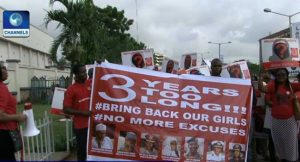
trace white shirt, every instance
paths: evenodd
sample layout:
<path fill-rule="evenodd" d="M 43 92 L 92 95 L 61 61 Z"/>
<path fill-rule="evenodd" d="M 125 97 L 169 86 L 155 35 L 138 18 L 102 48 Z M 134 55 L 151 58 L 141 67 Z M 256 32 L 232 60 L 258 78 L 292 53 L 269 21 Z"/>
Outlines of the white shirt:
<path fill-rule="evenodd" d="M 207 159 L 205 160 L 210 161 L 225 161 L 225 157 L 224 153 L 221 153 L 218 155 L 215 154 L 214 151 L 209 151 L 207 154 Z"/>
<path fill-rule="evenodd" d="M 179 155 L 180 157 L 180 153 L 178 150 L 178 156 L 177 155 L 175 151 L 173 149 L 172 151 L 170 147 L 165 147 L 163 150 L 163 155 L 165 156 L 178 157 Z"/>
<path fill-rule="evenodd" d="M 105 136 L 102 142 L 100 148 L 97 141 L 97 138 L 95 137 L 92 138 L 92 147 L 95 148 L 109 149 L 113 149 L 113 147 L 111 139 L 109 137 Z"/>

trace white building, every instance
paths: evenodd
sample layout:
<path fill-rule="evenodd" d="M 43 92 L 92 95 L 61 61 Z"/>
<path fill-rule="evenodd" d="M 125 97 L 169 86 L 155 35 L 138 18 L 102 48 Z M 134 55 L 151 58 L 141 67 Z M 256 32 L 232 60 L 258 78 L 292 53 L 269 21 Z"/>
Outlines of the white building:
<path fill-rule="evenodd" d="M 18 101 L 22 101 L 26 100 L 29 96 L 29 92 L 31 84 L 31 79 L 35 76 L 38 78 L 42 77 L 47 78 L 56 79 L 62 76 L 65 77 L 69 75 L 69 69 L 63 70 L 59 70 L 55 68 L 45 68 L 53 65 L 49 52 L 54 38 L 32 25 L 30 25 L 30 36 L 27 38 L 6 38 L 2 36 L 3 30 L 3 13 L 4 9 L 0 7 L 0 57 L 0 61 L 6 62 L 8 66 L 7 66 L 9 77 L 7 82 L 9 83 L 8 86 L 10 91 L 15 93 Z"/>

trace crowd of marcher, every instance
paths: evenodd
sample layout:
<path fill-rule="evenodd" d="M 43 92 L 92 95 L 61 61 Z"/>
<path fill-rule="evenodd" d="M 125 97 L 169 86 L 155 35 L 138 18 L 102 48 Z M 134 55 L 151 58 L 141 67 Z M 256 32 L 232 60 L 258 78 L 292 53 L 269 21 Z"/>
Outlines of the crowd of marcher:
<path fill-rule="evenodd" d="M 274 70 L 262 72 L 258 77 L 253 77 L 253 84 L 254 91 L 253 96 L 253 119 L 251 125 L 252 131 L 250 131 L 250 136 L 248 152 L 248 161 L 255 161 L 255 154 L 262 154 L 266 160 L 288 162 L 297 161 L 299 152 L 298 146 L 298 125 L 294 115 L 294 101 L 298 99 L 294 92 L 300 91 L 300 83 L 291 83 L 289 80 L 289 73 L 287 69 L 282 68 Z M 88 128 L 88 119 L 93 114 L 89 109 L 91 89 L 91 78 L 87 78 L 87 72 L 84 65 L 77 64 L 73 66 L 72 70 L 75 75 L 75 81 L 66 91 L 63 104 L 63 110 L 65 114 L 73 116 L 74 130 L 76 136 L 77 148 L 77 159 L 81 161 L 86 160 L 86 151 Z M 3 82 L 7 79 L 8 75 L 6 68 L 0 63 L 1 74 L 0 75 L 0 135 L 1 142 L 0 149 L 0 160 L 15 160 L 12 141 L 8 131 L 17 129 L 18 123 L 27 120 L 25 115 L 16 113 L 16 101 Z M 113 146 L 112 142 L 107 135 L 107 126 L 102 124 L 95 125 L 95 136 L 92 142 L 93 147 L 111 149 Z M 149 135 L 145 136 L 144 147 L 142 151 L 150 155 L 158 154 L 155 145 L 155 137 Z M 123 147 L 119 151 L 134 151 L 132 141 L 136 142 L 136 135 L 132 132 L 127 132 Z M 214 58 L 211 62 L 211 76 L 216 77 L 221 77 L 222 67 L 222 61 Z M 196 151 L 199 146 L 195 137 L 188 140 L 190 150 L 186 156 L 191 157 L 196 157 L 200 159 L 200 155 Z M 233 145 L 233 152 L 234 158 L 230 161 L 240 161 L 237 159 L 245 158 L 245 155 L 240 153 L 241 149 L 241 145 Z M 170 147 L 168 152 L 166 147 L 162 154 L 172 154 L 179 157 L 181 153 L 176 149 L 172 149 L 171 145 L 177 145 L 177 141 L 169 139 Z M 261 139 L 255 138 L 255 132 L 261 132 L 266 133 L 268 138 Z M 211 154 L 215 153 L 222 144 L 220 143 L 213 143 L 213 148 Z M 88 76 L 93 76 L 92 71 L 90 71 Z M 263 116 L 267 113 L 268 117 Z M 210 158 L 210 154 L 206 157 Z M 300 74 L 298 76 L 300 81 Z M 254 85 L 257 82 L 257 86 Z"/>

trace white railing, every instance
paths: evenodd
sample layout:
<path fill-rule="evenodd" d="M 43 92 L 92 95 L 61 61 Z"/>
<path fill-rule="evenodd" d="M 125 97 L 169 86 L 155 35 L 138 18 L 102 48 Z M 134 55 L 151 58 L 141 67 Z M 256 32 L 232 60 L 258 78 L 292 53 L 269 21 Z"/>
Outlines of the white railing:
<path fill-rule="evenodd" d="M 55 159 L 60 160 L 64 160 L 62 159 L 58 159 L 55 156 L 55 142 L 54 135 L 55 131 L 53 128 L 53 124 L 54 122 L 51 116 L 48 115 L 47 111 L 45 111 L 44 116 L 43 118 L 36 121 L 35 122 L 38 129 L 40 130 L 40 134 L 36 136 L 32 137 L 24 137 L 23 135 L 23 140 L 24 146 L 22 152 L 23 150 L 23 159 L 26 161 L 38 161 L 51 160 Z M 65 151 L 67 154 L 70 153 L 70 147 L 73 145 L 75 137 L 73 137 L 72 125 L 72 121 L 68 119 L 66 120 L 62 120 L 65 122 L 66 128 L 65 126 L 66 138 L 66 149 Z M 16 157 L 19 159 L 21 158 L 21 152 L 18 152 Z M 22 126 L 21 129 L 21 134 L 22 132 Z M 63 122 L 60 123 L 63 124 Z"/>

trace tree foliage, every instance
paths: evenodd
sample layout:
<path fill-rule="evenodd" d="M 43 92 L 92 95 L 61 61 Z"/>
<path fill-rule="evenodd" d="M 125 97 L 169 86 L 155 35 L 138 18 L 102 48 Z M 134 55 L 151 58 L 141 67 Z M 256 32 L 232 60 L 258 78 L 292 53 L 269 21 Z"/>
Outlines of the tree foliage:
<path fill-rule="evenodd" d="M 249 70 L 251 74 L 251 75 L 255 75 L 258 76 L 260 70 L 260 66 L 258 64 L 252 63 L 248 61 L 247 63 Z"/>
<path fill-rule="evenodd" d="M 137 50 L 145 48 L 145 44 L 136 42 L 127 32 L 133 23 L 133 20 L 127 19 L 124 15 L 124 10 L 120 11 L 115 7 L 109 6 L 102 8 L 95 6 L 92 0 L 50 0 L 50 6 L 57 2 L 63 5 L 66 9 L 53 9 L 47 12 L 45 19 L 46 26 L 52 21 L 58 22 L 57 28 L 61 29 L 61 33 L 54 41 L 50 52 L 53 61 L 57 62 L 57 53 L 59 46 L 62 46 L 62 55 L 73 64 L 73 63 L 77 62 L 85 64 L 92 63 L 96 60 L 101 59 L 108 59 L 110 62 L 121 63 L 121 57 L 120 53 L 123 51 L 133 50 Z"/>

